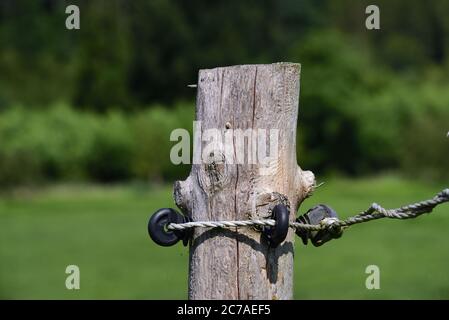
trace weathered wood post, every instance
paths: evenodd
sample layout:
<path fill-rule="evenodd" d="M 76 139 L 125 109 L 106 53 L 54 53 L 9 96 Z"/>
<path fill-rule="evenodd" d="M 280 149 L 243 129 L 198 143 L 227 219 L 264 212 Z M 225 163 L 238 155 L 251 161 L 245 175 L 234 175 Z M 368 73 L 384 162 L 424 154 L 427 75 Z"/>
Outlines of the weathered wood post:
<path fill-rule="evenodd" d="M 300 65 L 292 63 L 277 63 L 266 65 L 246 65 L 200 70 L 197 89 L 196 120 L 201 122 L 199 132 L 202 142 L 194 144 L 194 163 L 189 177 L 184 181 L 176 181 L 174 188 L 174 195 L 177 206 L 196 221 L 241 220 L 256 218 L 268 218 L 273 207 L 281 202 L 290 206 L 290 221 L 294 220 L 299 204 L 311 192 L 315 182 L 313 172 L 300 170 L 296 161 L 296 133 L 298 109 Z M 219 229 L 195 228 L 192 242 L 190 246 L 189 299 L 291 299 L 293 295 L 293 273 L 294 231 L 290 229 L 286 240 L 276 248 L 270 248 L 267 242 L 255 228 Z M 258 150 L 270 149 L 277 142 L 277 156 L 261 163 Z M 214 148 L 205 148 L 211 140 L 211 131 L 223 137 L 223 144 L 216 143 Z M 245 157 L 244 161 L 238 159 L 243 149 Z M 195 163 L 195 159 L 202 159 L 202 163 Z M 242 149 L 242 141 L 247 143 Z"/>

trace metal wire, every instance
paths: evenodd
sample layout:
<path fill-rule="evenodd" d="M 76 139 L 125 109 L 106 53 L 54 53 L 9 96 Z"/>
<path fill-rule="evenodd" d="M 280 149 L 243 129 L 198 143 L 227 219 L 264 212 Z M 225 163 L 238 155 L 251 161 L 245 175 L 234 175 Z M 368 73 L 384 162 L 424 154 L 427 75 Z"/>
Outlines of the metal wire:
<path fill-rule="evenodd" d="M 348 218 L 344 220 L 340 220 L 335 218 L 325 218 L 318 224 L 309 224 L 297 222 L 290 222 L 290 228 L 299 229 L 312 231 L 329 230 L 334 230 L 337 228 L 346 228 L 352 225 L 366 222 L 383 218 L 398 219 L 406 219 L 415 218 L 422 214 L 431 212 L 438 205 L 449 201 L 449 188 L 443 190 L 431 199 L 425 200 L 393 209 L 386 209 L 376 203 L 374 203 L 366 210 L 354 216 Z M 232 228 L 236 227 L 267 226 L 274 226 L 277 222 L 272 219 L 255 219 L 253 220 L 210 221 L 199 221 L 176 224 L 172 223 L 168 225 L 168 230 L 182 230 L 190 228 Z"/>

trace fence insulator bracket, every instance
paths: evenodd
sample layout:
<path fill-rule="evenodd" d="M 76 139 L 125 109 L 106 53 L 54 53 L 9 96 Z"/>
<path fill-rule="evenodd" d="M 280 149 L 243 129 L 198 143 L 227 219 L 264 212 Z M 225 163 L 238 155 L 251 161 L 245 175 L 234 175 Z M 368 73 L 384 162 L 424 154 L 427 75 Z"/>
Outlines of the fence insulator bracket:
<path fill-rule="evenodd" d="M 192 229 L 178 230 L 169 230 L 168 228 L 169 224 L 174 223 L 178 224 L 181 223 L 186 223 L 191 221 L 190 218 L 179 213 L 175 210 L 170 208 L 162 208 L 153 214 L 150 219 L 148 225 L 148 232 L 152 240 L 159 245 L 164 246 L 171 246 L 175 244 L 181 239 L 183 243 L 186 247 L 191 236 Z"/>
<path fill-rule="evenodd" d="M 288 233 L 289 225 L 289 209 L 285 205 L 279 204 L 272 209 L 272 214 L 271 218 L 276 221 L 275 226 L 267 226 L 263 228 L 263 234 L 268 241 L 269 241 L 270 247 L 275 248 L 284 241 Z"/>
<path fill-rule="evenodd" d="M 327 242 L 333 239 L 340 238 L 343 232 L 342 228 L 338 226 L 334 228 L 328 228 L 317 231 L 308 230 L 304 229 L 296 229 L 296 233 L 302 240 L 305 245 L 307 245 L 309 238 L 313 245 L 317 247 L 322 245 Z M 319 225 L 327 222 L 332 223 L 332 221 L 338 221 L 338 215 L 333 209 L 326 205 L 320 204 L 310 209 L 303 215 L 297 218 L 296 221 L 300 223 L 315 225 Z"/>

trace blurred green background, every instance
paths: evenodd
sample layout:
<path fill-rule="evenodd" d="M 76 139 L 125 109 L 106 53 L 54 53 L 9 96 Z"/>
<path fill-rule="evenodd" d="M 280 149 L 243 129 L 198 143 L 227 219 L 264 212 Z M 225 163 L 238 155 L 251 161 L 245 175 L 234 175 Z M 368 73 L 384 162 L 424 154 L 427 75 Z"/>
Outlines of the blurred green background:
<path fill-rule="evenodd" d="M 186 298 L 188 251 L 179 245 L 168 249 L 155 246 L 145 233 L 148 214 L 161 207 L 172 207 L 171 182 L 185 178 L 190 167 L 171 165 L 169 133 L 176 128 L 192 129 L 196 91 L 186 85 L 196 83 L 198 69 L 237 64 L 289 61 L 302 63 L 298 138 L 298 161 L 302 167 L 314 171 L 319 181 L 327 181 L 301 208 L 301 212 L 322 201 L 332 206 L 345 217 L 361 211 L 375 201 L 389 208 L 427 198 L 447 186 L 449 150 L 449 45 L 449 1 L 368 1 L 352 0 L 186 1 L 102 0 L 78 1 L 44 0 L 1 0 L 0 9 L 0 298 Z M 436 209 L 435 214 L 412 221 L 377 221 L 348 230 L 342 239 L 319 248 L 296 246 L 295 298 L 449 298 L 449 210 L 446 205 Z M 80 265 L 82 290 L 68 291 L 65 287 L 65 267 L 70 264 Z M 365 267 L 376 263 L 381 269 L 381 290 L 365 289 Z M 65 9 L 71 3 L 80 7 L 81 30 L 67 30 Z M 380 7 L 380 30 L 367 30 L 365 9 L 371 3 Z"/>

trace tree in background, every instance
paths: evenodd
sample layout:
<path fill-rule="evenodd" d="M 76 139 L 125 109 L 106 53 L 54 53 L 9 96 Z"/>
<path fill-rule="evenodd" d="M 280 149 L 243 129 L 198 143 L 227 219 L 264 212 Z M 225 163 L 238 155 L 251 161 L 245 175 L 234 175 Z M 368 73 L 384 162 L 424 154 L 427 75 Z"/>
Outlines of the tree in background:
<path fill-rule="evenodd" d="M 447 61 L 449 32 L 449 4 L 444 1 L 378 1 L 381 11 L 381 31 L 369 32 L 364 27 L 366 1 L 353 0 L 333 1 L 326 0 L 246 1 L 217 1 L 197 0 L 187 1 L 103 0 L 89 1 L 85 0 L 71 1 L 81 7 L 81 31 L 65 30 L 65 7 L 69 2 L 53 0 L 3 0 L 0 5 L 0 40 L 1 46 L 0 105 L 4 107 L 17 102 L 33 105 L 41 105 L 56 100 L 65 100 L 75 105 L 102 111 L 111 108 L 139 107 L 156 101 L 170 103 L 181 98 L 192 97 L 185 85 L 195 81 L 197 69 L 223 65 L 278 61 L 286 60 L 289 49 L 300 44 L 307 35 L 321 29 L 336 29 L 358 39 L 372 51 L 379 62 L 397 70 L 419 70 L 431 64 L 442 64 Z"/>

